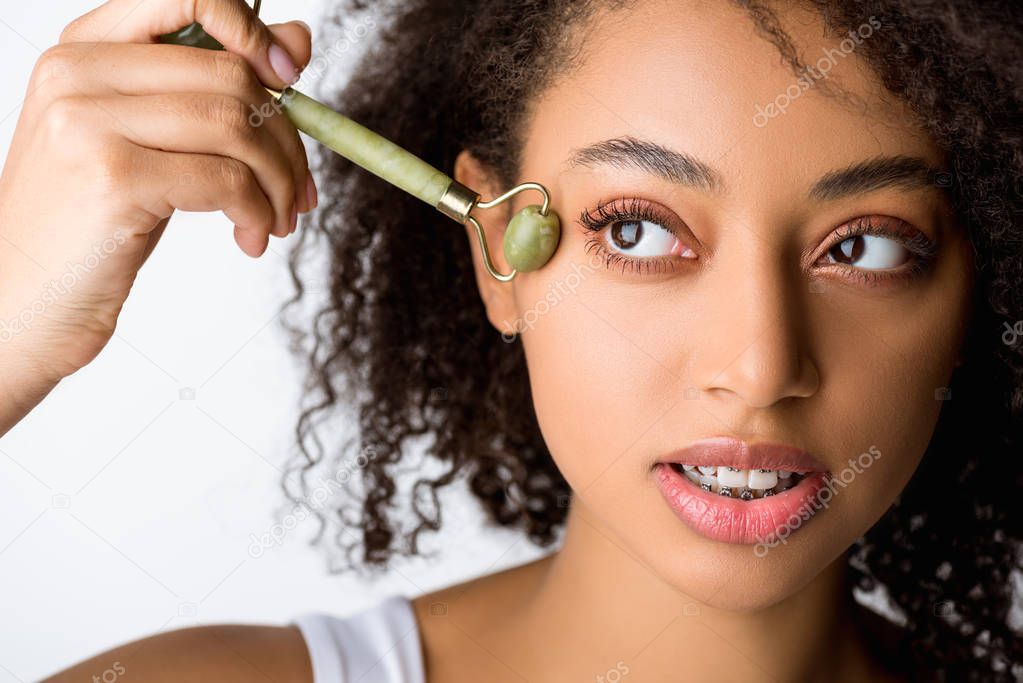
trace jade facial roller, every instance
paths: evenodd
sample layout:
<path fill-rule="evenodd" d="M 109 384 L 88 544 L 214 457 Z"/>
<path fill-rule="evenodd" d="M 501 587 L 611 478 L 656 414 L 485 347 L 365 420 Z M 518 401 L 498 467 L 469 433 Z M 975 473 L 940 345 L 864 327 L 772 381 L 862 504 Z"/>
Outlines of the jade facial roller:
<path fill-rule="evenodd" d="M 471 223 L 475 229 L 485 266 L 490 275 L 502 282 L 510 281 L 519 271 L 533 271 L 545 265 L 556 250 L 560 236 L 560 223 L 556 213 L 551 209 L 549 193 L 544 186 L 533 182 L 522 183 L 492 200 L 483 202 L 480 195 L 389 140 L 288 86 L 282 91 L 265 88 L 275 99 L 275 105 L 283 110 L 297 128 L 354 163 L 429 204 L 460 224 Z M 483 229 L 478 220 L 470 214 L 475 207 L 490 208 L 525 190 L 538 190 L 543 196 L 542 205 L 529 205 L 517 212 L 508 223 L 503 242 L 504 255 L 512 270 L 507 274 L 498 273 L 492 261 Z M 212 49 L 223 49 L 222 45 L 206 33 L 197 22 L 176 32 L 160 36 L 160 42 Z M 253 9 L 258 16 L 260 0 L 256 0 Z"/>

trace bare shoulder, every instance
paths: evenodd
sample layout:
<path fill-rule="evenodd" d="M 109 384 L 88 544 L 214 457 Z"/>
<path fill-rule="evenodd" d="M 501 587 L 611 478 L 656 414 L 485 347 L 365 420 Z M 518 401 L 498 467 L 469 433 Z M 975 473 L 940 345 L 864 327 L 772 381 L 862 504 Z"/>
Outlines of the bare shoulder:
<path fill-rule="evenodd" d="M 530 594 L 543 577 L 551 558 L 548 556 L 523 565 L 479 577 L 416 597 L 411 601 L 418 625 L 427 679 L 455 683 L 483 680 L 493 683 L 521 680 L 495 658 L 490 644 L 501 641 L 512 617 L 523 603 L 524 596 Z"/>
<path fill-rule="evenodd" d="M 84 661 L 47 679 L 41 683 L 66 683 L 98 680 L 116 680 L 123 676 L 152 683 L 178 682 L 182 680 L 228 683 L 257 680 L 284 683 L 312 683 L 312 670 L 303 637 L 296 626 L 231 625 L 226 624 L 185 628 L 157 634 L 122 645 Z"/>
<path fill-rule="evenodd" d="M 453 611 L 457 611 L 467 617 L 475 616 L 486 618 L 490 613 L 505 614 L 509 607 L 520 602 L 523 594 L 533 590 L 548 568 L 553 556 L 549 555 L 539 559 L 493 573 L 487 574 L 416 597 L 412 603 L 418 619 L 429 623 L 429 616 L 444 616 Z"/>

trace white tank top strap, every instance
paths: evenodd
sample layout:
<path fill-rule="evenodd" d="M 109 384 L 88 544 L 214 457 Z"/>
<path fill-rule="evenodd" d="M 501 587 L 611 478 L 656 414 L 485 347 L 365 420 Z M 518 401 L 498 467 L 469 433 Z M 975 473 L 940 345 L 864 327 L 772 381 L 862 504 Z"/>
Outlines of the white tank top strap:
<path fill-rule="evenodd" d="M 299 628 L 306 643 L 312 664 L 314 683 L 425 683 L 423 660 L 415 614 L 410 600 L 402 595 L 392 595 L 369 607 L 347 617 L 338 617 L 323 613 L 305 613 L 294 618 L 291 622 Z"/>

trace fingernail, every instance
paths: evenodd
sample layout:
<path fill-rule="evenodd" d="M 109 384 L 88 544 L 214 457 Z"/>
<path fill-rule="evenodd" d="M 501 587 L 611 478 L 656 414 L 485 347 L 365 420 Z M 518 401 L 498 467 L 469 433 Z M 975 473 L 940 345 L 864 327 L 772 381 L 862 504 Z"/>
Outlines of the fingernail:
<path fill-rule="evenodd" d="M 294 84 L 299 78 L 298 70 L 290 56 L 284 49 L 275 43 L 271 43 L 268 53 L 269 62 L 279 78 L 288 85 Z"/>
<path fill-rule="evenodd" d="M 307 191 L 308 205 L 310 210 L 314 208 L 318 205 L 318 194 L 315 182 L 311 172 L 307 172 Z"/>
<path fill-rule="evenodd" d="M 293 204 L 291 214 L 289 235 L 295 232 L 297 225 L 297 215 L 298 217 L 297 207 Z"/>

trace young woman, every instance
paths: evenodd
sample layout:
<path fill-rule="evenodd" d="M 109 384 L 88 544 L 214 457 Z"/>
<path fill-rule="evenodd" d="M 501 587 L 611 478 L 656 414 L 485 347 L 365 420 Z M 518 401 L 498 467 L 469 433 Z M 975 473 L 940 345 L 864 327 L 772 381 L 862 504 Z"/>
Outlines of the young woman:
<path fill-rule="evenodd" d="M 310 333 L 311 400 L 297 429 L 305 477 L 355 464 L 358 484 L 338 509 L 323 513 L 324 539 L 352 568 L 385 569 L 395 554 L 416 554 L 424 535 L 444 522 L 438 494 L 465 479 L 486 518 L 558 549 L 541 560 L 421 596 L 394 596 L 355 616 L 305 615 L 286 627 L 208 626 L 161 634 L 104 653 L 50 679 L 83 680 L 117 662 L 136 680 L 299 681 L 996 681 L 1020 677 L 1023 651 L 1012 608 L 1012 570 L 1020 568 L 1020 417 L 1023 406 L 1021 129 L 1023 14 L 1013 2 L 831 1 L 761 3 L 672 0 L 414 0 L 381 7 L 384 28 L 333 106 L 421 156 L 489 199 L 526 179 L 545 184 L 563 224 L 559 249 L 545 267 L 500 283 L 485 271 L 475 235 L 334 154 L 315 169 L 323 200 L 305 224 L 292 263 L 299 283 L 316 252 L 331 255 L 329 290 Z M 72 23 L 39 63 L 0 184 L 0 228 L 7 240 L 55 265 L 118 233 L 125 242 L 40 323 L 3 348 L 3 424 L 14 424 L 60 379 L 87 363 L 107 341 L 132 279 L 175 210 L 224 210 L 245 253 L 257 255 L 317 201 L 297 135 L 281 115 L 254 129 L 246 114 L 269 101 L 261 85 L 281 88 L 310 57 L 310 37 L 298 23 L 264 27 L 239 0 L 110 2 Z M 9 319 L 31 296 L 42 275 L 5 248 L 3 310 Z M 226 54 L 152 43 L 154 37 L 196 20 L 227 47 Z M 500 272 L 509 271 L 498 246 L 508 217 L 537 198 L 523 192 L 509 204 L 478 211 Z M 360 442 L 343 446 L 318 424 L 331 412 L 357 408 Z M 408 481 L 410 437 L 427 437 L 429 463 Z M 367 2 L 341 4 L 341 25 L 361 20 Z M 885 616 L 863 606 L 860 590 L 877 589 Z M 64 178 L 64 196 L 45 194 L 54 173 Z"/>

